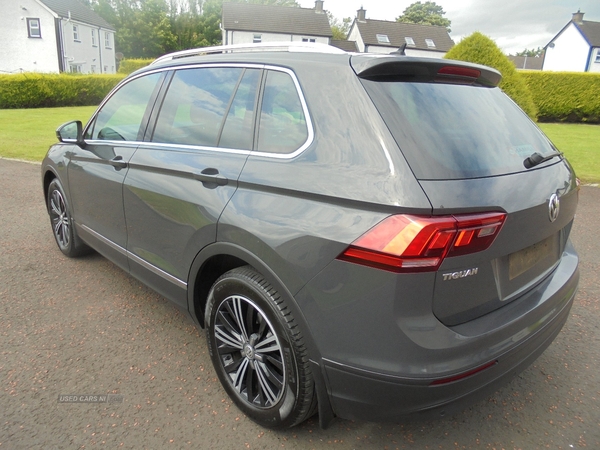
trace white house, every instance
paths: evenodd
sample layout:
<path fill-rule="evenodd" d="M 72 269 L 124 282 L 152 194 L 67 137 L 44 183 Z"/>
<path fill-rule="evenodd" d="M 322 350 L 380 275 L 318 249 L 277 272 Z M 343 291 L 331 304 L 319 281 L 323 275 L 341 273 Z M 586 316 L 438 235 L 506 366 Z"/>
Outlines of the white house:
<path fill-rule="evenodd" d="M 545 46 L 545 55 L 542 70 L 547 71 L 599 72 L 600 72 L 600 22 L 588 21 L 583 20 L 584 13 L 579 11 L 573 14 L 572 20 Z"/>
<path fill-rule="evenodd" d="M 115 29 L 92 10 L 77 0 L 3 0 L 2 11 L 0 18 L 0 73 L 39 72 L 47 73 L 70 72 L 93 73 L 116 73 L 116 64 L 114 43 Z"/>
<path fill-rule="evenodd" d="M 314 8 L 303 8 L 227 2 L 223 3 L 222 16 L 222 41 L 223 45 L 268 42 L 303 41 L 330 44 L 332 34 L 327 15 L 323 8 L 323 1 L 317 0 Z"/>
<path fill-rule="evenodd" d="M 406 44 L 405 54 L 409 56 L 418 56 L 438 58 L 442 58 L 454 44 L 445 27 L 377 20 L 366 19 L 366 12 L 361 6 L 347 36 L 349 41 L 355 41 L 359 52 L 372 53 L 391 53 Z"/>

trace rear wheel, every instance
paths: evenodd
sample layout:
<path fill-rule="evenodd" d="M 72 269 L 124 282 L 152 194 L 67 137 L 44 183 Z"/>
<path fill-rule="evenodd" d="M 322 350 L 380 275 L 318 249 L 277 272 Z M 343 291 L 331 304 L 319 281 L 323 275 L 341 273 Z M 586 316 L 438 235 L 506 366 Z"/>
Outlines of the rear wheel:
<path fill-rule="evenodd" d="M 207 338 L 213 364 L 223 386 L 240 409 L 250 418 L 262 426 L 273 428 L 286 428 L 296 425 L 312 415 L 316 409 L 316 400 L 312 375 L 310 371 L 308 358 L 302 336 L 286 303 L 261 275 L 249 267 L 233 269 L 217 280 L 210 291 L 207 307 Z"/>
<path fill-rule="evenodd" d="M 79 239 L 74 228 L 71 213 L 61 184 L 58 179 L 54 179 L 49 185 L 48 190 L 47 205 L 54 237 L 59 248 L 66 256 L 75 257 L 89 253 L 91 249 Z"/>

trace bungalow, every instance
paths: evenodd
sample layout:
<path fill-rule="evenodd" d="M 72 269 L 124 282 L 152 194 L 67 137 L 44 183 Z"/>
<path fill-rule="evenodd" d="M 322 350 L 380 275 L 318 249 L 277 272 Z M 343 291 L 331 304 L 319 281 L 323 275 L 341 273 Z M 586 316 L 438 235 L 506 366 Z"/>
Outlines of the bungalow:
<path fill-rule="evenodd" d="M 4 43 L 0 48 L 0 73 L 39 72 L 49 73 L 68 72 L 95 73 L 116 73 L 116 64 L 114 43 L 115 29 L 90 8 L 77 0 L 12 0 L 3 2 L 3 12 L 0 16 L 0 40 Z"/>
<path fill-rule="evenodd" d="M 588 21 L 583 20 L 584 13 L 579 11 L 573 14 L 572 20 L 545 46 L 545 55 L 542 70 L 547 71 L 600 72 L 600 22 Z"/>

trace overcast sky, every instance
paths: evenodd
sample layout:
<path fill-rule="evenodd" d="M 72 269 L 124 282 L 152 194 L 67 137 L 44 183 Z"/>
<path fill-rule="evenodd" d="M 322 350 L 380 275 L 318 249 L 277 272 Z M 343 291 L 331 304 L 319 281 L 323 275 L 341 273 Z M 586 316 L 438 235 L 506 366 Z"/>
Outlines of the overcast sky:
<path fill-rule="evenodd" d="M 445 17 L 451 20 L 451 37 L 456 43 L 473 32 L 479 31 L 490 37 L 507 53 L 514 53 L 527 48 L 543 47 L 571 20 L 572 14 L 579 9 L 585 13 L 584 20 L 600 21 L 600 0 L 435 0 L 446 12 Z M 368 19 L 393 20 L 402 14 L 404 10 L 417 0 L 324 0 L 324 8 L 330 11 L 338 18 L 350 17 L 354 18 L 358 9 L 363 5 Z M 300 6 L 308 8 L 314 7 L 314 0 L 299 0 Z"/>

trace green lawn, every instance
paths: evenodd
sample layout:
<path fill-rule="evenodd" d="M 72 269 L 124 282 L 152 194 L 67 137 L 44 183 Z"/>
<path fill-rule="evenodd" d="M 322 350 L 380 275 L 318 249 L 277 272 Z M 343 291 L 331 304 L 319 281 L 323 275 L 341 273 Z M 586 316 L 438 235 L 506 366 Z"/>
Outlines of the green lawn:
<path fill-rule="evenodd" d="M 563 151 L 574 168 L 578 177 L 584 182 L 589 183 L 600 183 L 600 125 L 541 123 L 539 126 L 560 150 Z"/>
<path fill-rule="evenodd" d="M 69 107 L 65 108 L 13 109 L 0 109 L 0 156 L 35 161 L 41 161 L 50 146 L 57 141 L 55 133 L 56 128 L 62 124 L 71 120 L 80 120 L 85 124 L 97 107 Z"/>
<path fill-rule="evenodd" d="M 94 111 L 96 107 L 74 107 L 70 108 L 52 108 L 9 110 L 0 110 L 0 156 L 35 161 L 41 161 L 49 146 L 57 141 L 54 132 L 59 125 L 67 121 L 79 119 L 85 124 Z M 564 152 L 575 169 L 578 177 L 584 182 L 591 183 L 600 183 L 600 125 L 568 124 L 539 124 L 542 129 L 560 150 Z"/>

